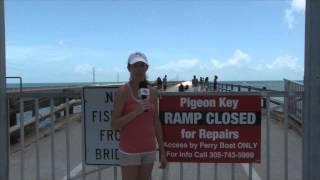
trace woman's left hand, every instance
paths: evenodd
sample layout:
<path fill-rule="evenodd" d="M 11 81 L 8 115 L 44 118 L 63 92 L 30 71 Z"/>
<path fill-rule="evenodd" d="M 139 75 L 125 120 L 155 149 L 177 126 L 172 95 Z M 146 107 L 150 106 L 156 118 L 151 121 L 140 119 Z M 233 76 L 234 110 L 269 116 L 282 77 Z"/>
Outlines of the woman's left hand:
<path fill-rule="evenodd" d="M 166 168 L 168 161 L 167 163 L 167 159 L 166 156 L 165 151 L 160 151 L 160 155 L 159 160 L 160 164 L 159 168 L 163 169 Z"/>

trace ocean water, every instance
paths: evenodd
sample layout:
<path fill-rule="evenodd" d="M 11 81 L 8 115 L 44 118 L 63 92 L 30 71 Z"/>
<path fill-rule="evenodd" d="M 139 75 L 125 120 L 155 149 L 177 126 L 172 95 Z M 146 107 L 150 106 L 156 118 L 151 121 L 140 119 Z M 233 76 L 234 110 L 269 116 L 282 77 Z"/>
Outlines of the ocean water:
<path fill-rule="evenodd" d="M 39 122 L 39 126 L 40 130 L 42 128 L 48 127 L 52 122 L 51 118 L 49 116 L 48 118 L 43 119 Z M 32 112 L 30 111 L 26 111 L 28 112 L 24 112 L 24 122 L 28 122 L 32 120 Z M 47 108 L 43 108 L 39 109 L 39 114 L 41 118 L 41 114 L 45 114 L 50 112 L 50 108 L 48 106 Z M 81 111 L 81 105 L 77 105 L 79 106 L 74 106 L 73 109 L 74 113 L 80 113 Z M 20 113 L 18 113 L 16 115 L 17 123 L 18 127 L 20 124 Z M 63 112 L 60 112 L 61 117 L 65 116 Z"/>
<path fill-rule="evenodd" d="M 85 82 L 74 82 L 72 83 L 23 83 L 22 86 L 24 88 L 39 88 L 44 87 L 42 88 L 49 87 L 64 87 L 81 86 L 92 85 L 93 83 Z M 20 86 L 20 84 L 18 83 L 7 83 L 7 88 L 19 88 Z M 94 84 L 98 85 L 107 84 L 111 84 L 120 83 L 118 82 L 98 82 L 100 83 L 95 83 Z"/>

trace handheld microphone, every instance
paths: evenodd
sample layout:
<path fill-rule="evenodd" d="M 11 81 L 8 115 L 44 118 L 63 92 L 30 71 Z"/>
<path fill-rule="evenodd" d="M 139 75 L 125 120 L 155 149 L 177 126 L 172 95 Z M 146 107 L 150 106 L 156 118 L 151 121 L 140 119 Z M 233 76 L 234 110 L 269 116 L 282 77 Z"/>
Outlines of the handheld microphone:
<path fill-rule="evenodd" d="M 147 82 L 146 81 L 142 81 L 139 83 L 138 96 L 142 99 L 147 99 L 150 94 L 150 91 L 147 86 Z M 147 112 L 148 111 L 147 109 L 143 112 Z"/>

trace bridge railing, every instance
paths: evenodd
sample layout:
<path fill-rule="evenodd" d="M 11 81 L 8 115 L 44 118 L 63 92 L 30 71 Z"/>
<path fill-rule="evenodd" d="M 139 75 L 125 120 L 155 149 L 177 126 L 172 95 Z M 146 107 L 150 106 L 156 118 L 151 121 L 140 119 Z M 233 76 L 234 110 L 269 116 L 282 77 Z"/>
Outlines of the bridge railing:
<path fill-rule="evenodd" d="M 288 112 L 290 117 L 300 124 L 302 124 L 302 115 L 303 95 L 298 95 L 300 96 L 290 96 L 288 100 Z M 223 83 L 218 83 L 218 91 L 223 91 L 221 92 L 230 91 L 235 91 L 242 92 L 240 91 L 254 92 L 267 91 L 272 92 L 276 92 L 276 90 L 267 89 L 266 87 L 261 87 L 247 86 L 235 84 Z M 297 92 L 301 94 L 303 93 L 304 89 L 303 83 L 298 82 L 285 79 L 284 80 L 284 91 L 289 93 L 295 93 Z M 272 106 L 279 105 L 283 105 L 284 101 L 282 97 L 278 97 L 276 98 L 271 98 L 270 100 L 272 104 Z M 213 86 L 210 82 L 209 89 L 209 90 L 213 90 Z M 281 108 L 280 111 L 284 111 Z"/>
<path fill-rule="evenodd" d="M 290 117 L 294 119 L 301 124 L 303 123 L 302 119 L 303 101 L 303 97 L 302 95 L 300 96 L 290 96 L 288 100 L 288 112 Z M 284 79 L 284 83 L 285 89 L 289 94 L 292 93 L 298 92 L 303 93 L 304 89 L 304 87 L 302 83 L 294 81 L 289 81 L 291 80 Z"/>

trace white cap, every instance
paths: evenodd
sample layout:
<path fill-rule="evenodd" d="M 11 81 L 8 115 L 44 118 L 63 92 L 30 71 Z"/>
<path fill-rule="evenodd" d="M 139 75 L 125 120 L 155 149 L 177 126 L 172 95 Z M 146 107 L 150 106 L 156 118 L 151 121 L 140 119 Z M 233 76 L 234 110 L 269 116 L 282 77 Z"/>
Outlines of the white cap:
<path fill-rule="evenodd" d="M 142 62 L 148 65 L 148 60 L 147 58 L 143 53 L 139 52 L 135 52 L 131 54 L 130 54 L 128 58 L 128 63 L 131 64 L 135 64 L 137 62 Z"/>

